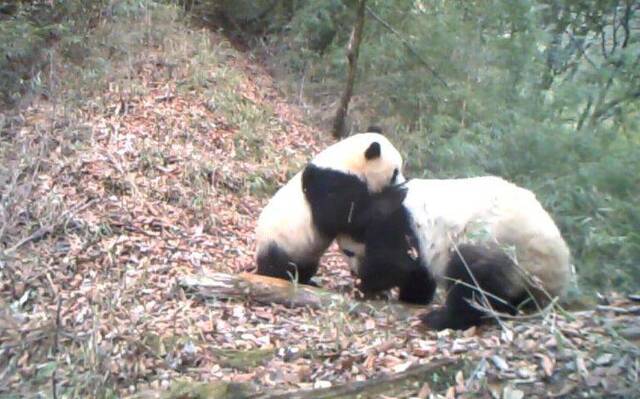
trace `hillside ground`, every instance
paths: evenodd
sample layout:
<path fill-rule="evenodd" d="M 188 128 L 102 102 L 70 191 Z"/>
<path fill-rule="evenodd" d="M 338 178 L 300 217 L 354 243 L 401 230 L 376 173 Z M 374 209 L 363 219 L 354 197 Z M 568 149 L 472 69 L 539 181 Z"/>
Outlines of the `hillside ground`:
<path fill-rule="evenodd" d="M 175 8 L 148 3 L 145 8 L 116 10 L 102 20 L 82 45 L 83 59 L 71 62 L 54 45 L 45 75 L 47 91 L 20 108 L 0 114 L 0 276 L 0 397 L 225 397 L 217 383 L 237 383 L 244 396 L 326 388 L 405 372 L 419 365 L 445 361 L 443 367 L 382 391 L 386 397 L 589 397 L 637 397 L 640 363 L 638 309 L 624 298 L 601 308 L 570 314 L 554 308 L 536 317 L 460 332 L 432 332 L 421 329 L 415 316 L 380 310 L 352 313 L 353 279 L 335 250 L 325 256 L 318 280 L 323 287 L 343 294 L 346 299 L 322 310 L 259 305 L 247 299 L 203 301 L 176 285 L 177 277 L 217 272 L 234 273 L 253 270 L 253 231 L 258 214 L 272 192 L 302 167 L 310 156 L 330 143 L 329 135 L 305 124 L 305 116 L 290 104 L 269 75 L 250 55 L 237 52 L 221 35 L 188 25 Z"/>

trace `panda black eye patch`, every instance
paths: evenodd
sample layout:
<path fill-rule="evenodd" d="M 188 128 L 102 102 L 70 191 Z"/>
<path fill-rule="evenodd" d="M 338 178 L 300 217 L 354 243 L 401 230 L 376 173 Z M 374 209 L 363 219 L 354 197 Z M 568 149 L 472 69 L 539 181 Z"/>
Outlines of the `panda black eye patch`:
<path fill-rule="evenodd" d="M 356 254 L 355 253 L 351 251 L 346 249 L 342 249 L 343 254 L 347 256 L 348 257 L 352 257 Z"/>

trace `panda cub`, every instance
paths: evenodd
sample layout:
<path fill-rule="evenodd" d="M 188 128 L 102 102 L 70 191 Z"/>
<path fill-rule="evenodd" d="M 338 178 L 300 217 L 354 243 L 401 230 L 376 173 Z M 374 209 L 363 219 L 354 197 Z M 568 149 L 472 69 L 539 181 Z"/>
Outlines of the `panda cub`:
<path fill-rule="evenodd" d="M 338 242 L 361 281 L 359 288 L 366 294 L 399 286 L 401 299 L 419 303 L 429 303 L 433 298 L 437 282 L 445 286 L 447 293 L 444 307 L 422 316 L 423 322 L 433 329 L 465 329 L 473 325 L 478 325 L 489 319 L 487 314 L 470 303 L 479 301 L 483 296 L 475 287 L 480 287 L 492 308 L 497 311 L 515 314 L 520 307 L 543 306 L 553 298 L 564 293 L 571 280 L 570 252 L 556 225 L 532 192 L 497 177 L 487 176 L 461 179 L 414 179 L 403 185 L 391 187 L 378 194 L 369 202 L 364 239 L 342 235 L 338 237 Z M 417 255 L 412 255 L 412 248 L 417 248 Z"/>
<path fill-rule="evenodd" d="M 355 219 L 367 205 L 371 193 L 377 193 L 390 185 L 405 182 L 402 174 L 403 158 L 387 138 L 378 133 L 368 132 L 353 135 L 328 147 L 312 159 L 305 169 L 294 176 L 286 185 L 279 189 L 263 210 L 258 220 L 256 229 L 257 243 L 256 261 L 258 274 L 285 279 L 296 279 L 300 283 L 307 284 L 317 271 L 320 258 L 338 234 L 343 233 L 358 237 L 362 236 Z"/>

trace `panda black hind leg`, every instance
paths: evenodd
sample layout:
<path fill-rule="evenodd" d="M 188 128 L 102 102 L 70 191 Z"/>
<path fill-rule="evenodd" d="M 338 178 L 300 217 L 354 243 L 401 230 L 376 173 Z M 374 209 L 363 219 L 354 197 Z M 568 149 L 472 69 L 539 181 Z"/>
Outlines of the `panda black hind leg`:
<path fill-rule="evenodd" d="M 421 320 L 429 327 L 436 330 L 450 329 L 465 329 L 491 320 L 491 316 L 485 312 L 472 306 L 468 301 L 483 303 L 481 294 L 475 287 L 477 283 L 484 292 L 492 308 L 497 312 L 516 314 L 517 306 L 522 300 L 522 295 L 513 295 L 522 292 L 521 287 L 513 287 L 515 269 L 515 265 L 511 258 L 501 250 L 471 245 L 460 245 L 450 261 L 445 274 L 447 281 L 448 292 L 444 307 L 421 316 Z M 473 275 L 473 279 L 469 273 L 469 269 Z"/>
<path fill-rule="evenodd" d="M 297 277 L 298 283 L 303 284 L 317 285 L 311 279 L 316 273 L 318 269 L 318 260 L 302 262 L 294 262 L 286 252 L 275 243 L 271 243 L 266 249 L 258 254 L 257 259 L 257 274 L 293 281 Z"/>

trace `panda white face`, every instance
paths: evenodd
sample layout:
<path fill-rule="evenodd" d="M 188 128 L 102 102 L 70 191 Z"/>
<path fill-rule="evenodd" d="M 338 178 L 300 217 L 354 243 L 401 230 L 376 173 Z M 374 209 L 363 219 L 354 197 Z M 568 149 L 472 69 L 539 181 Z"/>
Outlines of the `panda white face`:
<path fill-rule="evenodd" d="M 403 183 L 405 179 L 403 175 L 403 159 L 399 152 L 387 138 L 377 133 L 361 133 L 349 137 L 329 147 L 312 160 L 312 164 L 358 176 L 361 180 L 365 182 L 369 191 L 373 193 L 378 192 L 390 185 Z"/>
<path fill-rule="evenodd" d="M 352 275 L 356 276 L 360 276 L 360 266 L 364 257 L 365 253 L 365 244 L 355 241 L 351 236 L 345 235 L 339 235 L 336 239 L 336 241 L 339 246 L 341 251 L 346 258 L 348 264 Z"/>

